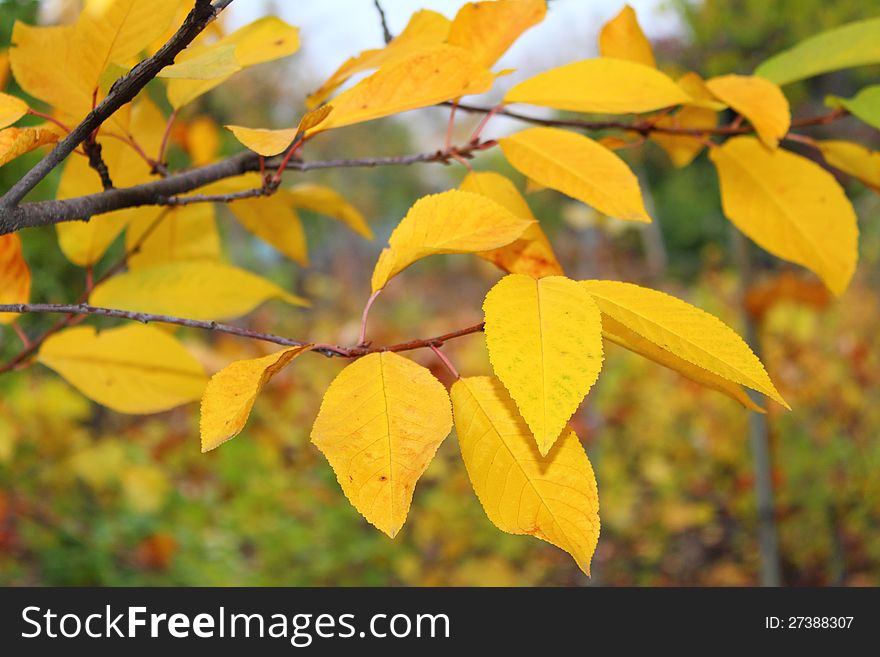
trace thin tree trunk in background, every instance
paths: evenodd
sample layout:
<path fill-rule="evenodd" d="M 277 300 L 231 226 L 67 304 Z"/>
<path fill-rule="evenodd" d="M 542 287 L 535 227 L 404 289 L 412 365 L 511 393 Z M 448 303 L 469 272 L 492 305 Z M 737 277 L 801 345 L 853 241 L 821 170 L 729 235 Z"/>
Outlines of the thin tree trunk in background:
<path fill-rule="evenodd" d="M 772 477 L 772 457 L 769 444 L 769 423 L 767 415 L 749 411 L 749 426 L 750 442 L 754 465 L 754 487 L 757 505 L 760 564 L 760 585 L 771 587 L 781 586 L 782 582 L 778 532 L 775 513 L 774 492 Z M 754 278 L 754 268 L 750 250 L 751 245 L 737 229 L 731 226 L 734 259 L 739 273 L 740 301 L 740 313 L 746 341 L 757 356 L 762 359 L 762 351 L 755 322 L 745 306 L 745 298 Z M 761 403 L 759 395 L 749 389 L 748 393 L 756 403 Z"/>

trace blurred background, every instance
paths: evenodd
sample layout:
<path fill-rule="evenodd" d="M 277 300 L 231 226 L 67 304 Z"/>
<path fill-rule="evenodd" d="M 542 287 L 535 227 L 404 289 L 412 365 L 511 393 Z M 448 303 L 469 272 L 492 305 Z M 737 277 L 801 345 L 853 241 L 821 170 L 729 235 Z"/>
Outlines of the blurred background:
<path fill-rule="evenodd" d="M 329 466 L 307 439 L 323 392 L 343 363 L 314 356 L 297 361 L 265 390 L 243 435 L 204 456 L 199 451 L 197 404 L 149 418 L 119 415 L 95 406 L 41 365 L 0 378 L 0 585 L 750 585 L 762 581 L 749 413 L 726 397 L 699 387 L 673 372 L 609 344 L 604 372 L 573 421 L 597 472 L 603 528 L 589 580 L 566 554 L 533 538 L 503 534 L 488 521 L 470 487 L 454 436 L 447 439 L 417 488 L 407 525 L 393 542 L 370 526 L 349 506 Z M 876 338 L 880 281 L 880 196 L 850 179 L 841 177 L 861 219 L 860 267 L 846 295 L 835 301 L 814 276 L 746 244 L 753 271 L 750 282 L 742 279 L 732 226 L 721 216 L 716 174 L 704 154 L 686 169 L 674 169 L 656 144 L 620 152 L 638 174 L 655 224 L 644 227 L 607 219 L 551 190 L 527 194 L 571 278 L 612 278 L 663 289 L 714 313 L 743 334 L 753 328 L 768 370 L 794 411 L 770 405 L 768 419 L 781 583 L 788 585 L 880 585 L 880 343 Z M 373 264 L 390 231 L 418 196 L 456 186 L 466 173 L 461 166 L 328 170 L 289 178 L 330 184 L 363 212 L 378 235 L 368 243 L 335 222 L 304 213 L 313 266 L 304 271 L 246 233 L 219 208 L 228 258 L 314 300 L 309 312 L 270 303 L 241 321 L 250 327 L 289 335 L 353 344 Z M 244 71 L 190 107 L 178 123 L 171 161 L 184 164 L 197 148 L 229 155 L 240 148 L 218 125 L 289 127 L 303 114 L 303 99 L 349 55 L 382 44 L 382 30 L 371 0 L 333 0 L 325 2 L 236 2 L 224 20 L 228 30 L 271 12 L 300 27 L 303 47 L 294 57 Z M 663 67 L 669 73 L 748 73 L 766 57 L 822 30 L 878 13 L 862 0 L 648 0 L 632 3 Z M 371 338 L 380 344 L 437 334 L 480 321 L 482 297 L 500 274 L 472 257 L 446 257 L 423 260 L 389 285 L 371 315 Z M 617 1 L 552 0 L 546 21 L 526 34 L 496 67 L 517 69 L 484 102 L 496 102 L 509 84 L 549 67 L 595 55 L 598 29 L 623 6 Z M 442 142 L 448 111 L 432 109 L 323 134 L 306 148 L 306 159 L 404 154 L 436 149 Z M 68 302 L 82 290 L 82 271 L 65 262 L 51 230 L 31 230 L 21 236 L 35 279 L 33 301 Z M 823 114 L 826 94 L 850 96 L 879 76 L 876 66 L 831 74 L 786 88 L 796 116 Z M 48 23 L 71 21 L 80 7 L 76 1 L 1 0 L 0 47 L 7 45 L 14 20 Z M 198 332 L 181 334 L 212 373 L 235 359 L 264 355 L 272 347 Z M 449 344 L 446 350 L 465 376 L 489 372 L 483 337 L 477 334 Z M 452 17 L 460 0 L 384 0 L 391 31 L 398 34 L 413 11 L 426 6 Z M 851 118 L 809 134 L 854 140 L 877 149 L 880 134 Z M 40 157 L 35 152 L 0 168 L 0 189 L 5 189 Z M 475 159 L 476 170 L 498 170 L 525 186 L 495 149 Z M 0 355 L 5 360 L 20 347 L 12 330 L 0 330 Z M 463 143 L 479 119 L 461 114 L 455 138 Z M 449 377 L 434 357 L 414 354 L 447 384 Z M 502 135 L 516 125 L 493 120 L 486 137 Z M 36 316 L 22 322 L 32 332 L 53 320 Z M 35 196 L 52 197 L 58 173 Z"/>

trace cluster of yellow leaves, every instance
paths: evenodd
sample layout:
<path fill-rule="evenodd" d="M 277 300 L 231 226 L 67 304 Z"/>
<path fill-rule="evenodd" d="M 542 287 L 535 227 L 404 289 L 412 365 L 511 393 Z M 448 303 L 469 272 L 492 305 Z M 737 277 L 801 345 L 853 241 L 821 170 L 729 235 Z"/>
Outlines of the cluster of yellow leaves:
<path fill-rule="evenodd" d="M 245 146 L 263 155 L 274 155 L 284 150 L 302 130 L 308 137 L 323 131 L 363 122 L 484 92 L 490 89 L 495 77 L 489 70 L 522 33 L 542 20 L 546 12 L 546 0 L 496 0 L 464 4 L 452 21 L 435 12 L 424 10 L 415 13 L 402 33 L 381 49 L 368 50 L 346 61 L 308 100 L 308 106 L 315 109 L 355 74 L 375 69 L 375 73 L 330 100 L 333 110 L 323 121 L 309 128 L 270 130 L 229 126 L 234 134 Z"/>
<path fill-rule="evenodd" d="M 511 181 L 495 172 L 470 172 L 458 189 L 420 198 L 394 229 L 374 268 L 371 283 L 374 295 L 411 264 L 431 255 L 465 253 L 487 260 L 507 273 L 484 297 L 485 334 L 493 375 L 459 378 L 448 392 L 429 370 L 394 352 L 369 353 L 344 368 L 326 392 L 311 437 L 329 461 L 347 498 L 369 522 L 393 538 L 406 521 L 417 483 L 454 423 L 468 475 L 489 519 L 505 532 L 532 535 L 565 549 L 587 574 L 599 532 L 598 497 L 592 466 L 569 423 L 601 373 L 605 338 L 759 411 L 745 387 L 788 406 L 747 344 L 720 320 L 675 297 L 627 283 L 568 279 L 528 204 Z M 814 162 L 779 147 L 792 125 L 788 103 L 779 85 L 804 73 L 790 56 L 765 67 L 763 76 L 724 75 L 704 81 L 694 72 L 675 79 L 661 71 L 633 10 L 627 6 L 599 32 L 599 56 L 547 70 L 510 88 L 503 101 L 590 114 L 650 114 L 651 136 L 677 166 L 687 166 L 707 145 L 719 175 L 724 212 L 741 230 L 770 252 L 814 270 L 836 294 L 844 290 L 855 269 L 858 231 L 852 206 L 833 177 Z M 265 158 L 277 155 L 321 132 L 485 92 L 498 76 L 490 70 L 522 33 L 545 18 L 545 0 L 497 0 L 466 3 L 452 20 L 430 10 L 416 12 L 403 32 L 381 49 L 368 50 L 346 61 L 308 100 L 309 109 L 295 128 L 276 130 L 226 126 L 242 144 Z M 302 306 L 308 301 L 225 261 L 211 203 L 165 208 L 135 208 L 58 226 L 60 248 L 73 263 L 91 268 L 124 231 L 128 269 L 91 289 L 92 305 L 213 321 L 240 317 L 271 298 Z M 294 346 L 263 357 L 234 362 L 208 380 L 202 366 L 172 333 L 149 326 L 133 325 L 101 331 L 79 326 L 53 334 L 42 344 L 37 357 L 90 398 L 123 413 L 151 413 L 201 398 L 201 444 L 207 452 L 241 432 L 264 385 L 314 344 Z M 51 27 L 14 26 L 10 67 L 22 89 L 50 105 L 59 121 L 77 123 L 123 72 L 166 38 L 188 3 L 177 0 L 87 0 L 76 24 Z M 637 177 L 613 150 L 629 143 L 616 139 L 594 140 L 571 130 L 535 126 L 498 140 L 506 159 L 534 185 L 554 189 L 619 219 L 649 223 Z M 288 55 L 300 48 L 298 30 L 270 16 L 227 35 L 209 29 L 159 74 L 174 113 L 242 69 Z M 369 240 L 373 234 L 361 213 L 331 188 L 306 182 L 263 198 L 242 198 L 228 204 L 240 225 L 304 267 L 309 253 L 297 209 L 331 216 Z M 161 152 L 170 124 L 146 94 L 116 113 L 95 136 L 117 187 L 147 182 L 156 172 L 143 155 Z M 61 137 L 58 126 L 9 127 L 30 111 L 26 102 L 0 92 L 0 163 Z M 20 303 L 29 299 L 30 277 L 17 236 L 0 237 L 0 303 Z M 877 154 L 847 142 L 816 143 L 829 164 L 879 188 Z M 69 159 L 61 175 L 58 199 L 100 192 L 102 183 L 81 156 Z M 214 122 L 195 119 L 189 125 L 209 136 L 186 146 L 194 165 L 209 163 L 220 145 Z M 709 140 L 719 112 L 728 107 L 740 115 L 745 133 L 718 145 Z M 223 194 L 263 188 L 261 175 L 249 174 L 203 187 L 200 194 Z M 150 473 L 132 474 L 127 489 L 151 489 Z M 333 97 L 353 75 L 375 72 Z"/>
<path fill-rule="evenodd" d="M 424 256 L 446 253 L 470 253 L 495 263 L 509 273 L 487 293 L 484 305 L 486 340 L 495 377 L 462 378 L 451 387 L 451 403 L 462 453 L 471 481 L 490 519 L 505 532 L 534 535 L 569 552 L 586 573 L 599 533 L 598 503 L 594 474 L 582 446 L 568 423 L 598 377 L 602 365 L 603 336 L 702 384 L 725 393 L 750 408 L 760 410 L 741 388 L 747 386 L 785 404 L 758 360 L 739 336 L 717 319 L 677 298 L 630 284 L 601 281 L 575 281 L 566 277 L 526 202 L 511 181 L 496 173 L 469 173 L 458 189 L 417 200 L 393 233 L 374 270 L 373 289 L 378 292 L 391 277 Z M 327 390 L 311 437 L 330 462 L 347 497 L 369 522 L 393 537 L 405 522 L 417 481 L 450 428 L 450 395 L 428 370 L 396 353 L 381 352 L 362 357 L 344 369 Z M 202 449 L 210 450 L 241 431 L 262 385 L 311 345 L 283 350 L 258 359 L 233 363 L 213 378 L 202 400 Z"/>

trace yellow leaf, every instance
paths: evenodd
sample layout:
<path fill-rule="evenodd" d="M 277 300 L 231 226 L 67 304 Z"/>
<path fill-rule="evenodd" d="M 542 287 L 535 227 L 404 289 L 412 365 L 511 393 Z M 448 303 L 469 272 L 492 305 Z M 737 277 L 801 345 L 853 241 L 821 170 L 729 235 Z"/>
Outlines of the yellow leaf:
<path fill-rule="evenodd" d="M 10 69 L 9 55 L 8 50 L 4 49 L 0 51 L 0 90 L 6 89 L 9 77 Z"/>
<path fill-rule="evenodd" d="M 702 137 L 696 137 L 659 132 L 652 132 L 649 137 L 660 146 L 667 154 L 675 167 L 683 167 L 688 165 L 700 152 L 704 147 L 705 133 Z M 685 106 L 673 115 L 667 115 L 660 117 L 654 121 L 654 125 L 664 128 L 686 129 L 690 130 L 713 129 L 717 124 L 717 115 L 714 110 L 692 106 Z"/>
<path fill-rule="evenodd" d="M 159 209 L 153 214 L 143 213 L 132 221 L 127 228 L 125 240 L 126 251 L 132 253 L 127 260 L 129 269 L 140 269 L 168 262 L 200 260 L 220 260 L 222 255 L 220 240 L 215 221 L 215 210 L 211 203 L 197 203 L 168 209 Z"/>
<path fill-rule="evenodd" d="M 295 207 L 331 217 L 342 222 L 358 234 L 369 240 L 373 240 L 373 233 L 362 214 L 354 206 L 349 203 L 337 192 L 331 188 L 323 185 L 308 182 L 296 185 L 286 190 L 278 190 L 284 199 Z"/>
<path fill-rule="evenodd" d="M 267 16 L 251 23 L 207 46 L 197 45 L 192 46 L 179 55 L 176 61 L 182 63 L 189 59 L 204 56 L 205 51 L 223 49 L 230 45 L 235 47 L 235 57 L 242 69 L 293 54 L 299 49 L 300 42 L 297 29 L 275 16 Z M 178 109 L 224 82 L 230 75 L 226 75 L 210 80 L 193 80 L 175 79 L 169 80 L 167 90 L 168 100 L 174 108 Z"/>
<path fill-rule="evenodd" d="M 630 61 L 608 58 L 598 58 L 573 62 L 541 73 L 513 87 L 504 98 L 505 103 L 524 103 L 570 111 L 617 114 L 646 112 L 687 102 L 691 99 L 672 79 L 654 68 Z"/>
<path fill-rule="evenodd" d="M 429 10 L 419 10 L 412 15 L 404 31 L 383 48 L 363 51 L 356 57 L 349 58 L 319 89 L 306 98 L 307 107 L 314 108 L 324 101 L 353 75 L 361 72 L 378 68 L 406 58 L 415 51 L 423 48 L 442 44 L 447 38 L 451 21 L 439 13 Z"/>
<path fill-rule="evenodd" d="M 625 162 L 612 152 L 589 138 L 573 132 L 554 128 L 537 127 L 525 130 L 499 140 L 505 156 L 512 166 L 532 180 L 586 203 L 603 213 L 620 219 L 647 222 L 652 221 L 644 207 L 638 181 Z"/>
<path fill-rule="evenodd" d="M 577 283 L 562 276 L 552 276 L 536 280 L 520 274 L 509 274 L 502 279 L 487 294 L 484 303 L 486 341 L 493 370 L 506 387 L 532 432 L 542 456 L 547 454 L 599 375 L 602 365 L 602 342 L 600 313 L 590 295 Z"/>
<path fill-rule="evenodd" d="M 226 79 L 233 74 L 239 71 L 242 67 L 236 57 L 236 48 L 232 43 L 227 45 L 208 49 L 187 58 L 181 57 L 179 62 L 165 67 L 156 76 L 160 78 L 194 81 L 211 81 L 221 78 Z"/>
<path fill-rule="evenodd" d="M 520 238 L 505 247 L 477 253 L 478 256 L 493 263 L 504 271 L 524 274 L 537 278 L 553 275 L 562 275 L 563 271 L 548 240 L 525 200 L 510 180 L 496 172 L 470 172 L 460 184 L 460 190 L 480 194 L 489 198 L 503 206 L 513 214 L 525 220 L 535 222 L 526 229 Z"/>
<path fill-rule="evenodd" d="M 103 256 L 109 246 L 130 222 L 144 218 L 151 222 L 157 215 L 157 208 L 150 206 L 142 206 L 95 216 L 87 221 L 76 221 L 57 224 L 56 230 L 62 252 L 73 263 L 82 266 L 93 265 Z M 151 177 L 150 166 L 128 145 L 117 139 L 99 137 L 98 142 L 102 147 L 102 156 L 109 169 L 114 186 L 125 187 L 149 181 Z M 166 121 L 157 106 L 146 96 L 141 96 L 131 110 L 130 125 L 127 129 L 147 152 L 157 152 Z M 74 154 L 68 158 L 63 168 L 56 197 L 61 199 L 101 192 L 103 188 L 99 176 L 89 165 L 85 157 Z"/>
<path fill-rule="evenodd" d="M 239 200 L 228 205 L 236 218 L 246 229 L 267 242 L 305 268 L 309 265 L 306 239 L 300 218 L 283 194 L 277 193 L 269 197 Z"/>
<path fill-rule="evenodd" d="M 470 377 L 456 381 L 451 390 L 456 429 L 463 458 L 472 485 L 489 519 L 501 530 L 512 534 L 531 535 L 550 543 L 571 554 L 583 572 L 590 575 L 590 562 L 598 541 L 600 527 L 597 485 L 592 467 L 576 434 L 569 428 L 564 429 L 551 454 L 543 456 L 538 453 L 529 430 L 502 384 L 494 377 Z"/>
<path fill-rule="evenodd" d="M 323 122 L 333 109 L 333 105 L 324 105 L 305 114 L 296 129 L 268 129 L 250 128 L 234 125 L 225 125 L 241 143 L 251 150 L 265 157 L 277 155 L 285 151 L 294 141 L 298 135 L 317 126 Z"/>
<path fill-rule="evenodd" d="M 157 328 L 136 323 L 96 333 L 95 328 L 83 326 L 67 329 L 48 338 L 40 349 L 37 360 L 55 371 L 87 397 L 118 412 L 136 414 L 160 412 L 200 398 L 208 380 L 200 364 L 174 337 Z"/>
<path fill-rule="evenodd" d="M 705 84 L 711 93 L 744 117 L 752 124 L 762 142 L 770 148 L 776 149 L 780 139 L 786 135 L 790 126 L 790 109 L 786 97 L 777 85 L 765 79 L 751 76 L 727 75 L 709 79 Z"/>
<path fill-rule="evenodd" d="M 743 232 L 763 248 L 777 256 L 801 265 L 815 272 L 835 294 L 842 294 L 855 270 L 857 261 L 858 231 L 857 219 L 851 204 L 833 176 L 821 167 L 808 159 L 784 150 L 769 151 L 752 137 L 736 137 L 711 150 L 710 156 L 717 168 L 720 180 L 722 205 L 725 215 Z"/>
<path fill-rule="evenodd" d="M 20 304 L 29 302 L 31 286 L 31 272 L 23 256 L 21 242 L 19 236 L 14 234 L 0 235 L 0 304 Z M 0 313 L 0 325 L 12 323 L 18 315 L 14 313 Z"/>
<path fill-rule="evenodd" d="M 50 127 L 26 127 L 22 128 L 10 127 L 0 131 L 0 167 L 16 158 L 41 146 L 57 142 L 60 138 L 58 131 Z"/>
<path fill-rule="evenodd" d="M 12 47 L 9 52 L 11 68 L 17 82 L 28 94 L 45 102 L 68 115 L 77 118 L 84 116 L 91 107 L 91 89 L 84 89 L 77 75 L 72 74 L 77 68 L 75 55 L 71 52 L 75 28 L 71 25 L 42 27 L 31 26 L 16 20 L 11 37 Z"/>
<path fill-rule="evenodd" d="M 334 110 L 322 123 L 311 130 L 308 134 L 362 122 L 418 108 L 432 105 L 466 95 L 483 93 L 491 87 L 494 79 L 491 73 L 481 65 L 465 50 L 447 45 L 441 45 L 418 51 L 403 59 L 388 64 L 369 77 L 333 99 L 332 103 Z"/>
<path fill-rule="evenodd" d="M 299 354 L 309 349 L 311 344 L 287 349 L 259 358 L 237 361 L 232 363 L 212 377 L 205 390 L 202 398 L 200 427 L 202 452 L 210 451 L 235 436 L 243 430 L 257 397 L 267 383 Z"/>
<path fill-rule="evenodd" d="M 0 128 L 4 128 L 14 123 L 24 116 L 28 111 L 28 104 L 15 96 L 9 95 L 4 93 L 0 93 Z"/>
<path fill-rule="evenodd" d="M 688 72 L 679 78 L 677 83 L 692 99 L 684 105 L 695 107 L 701 107 L 718 111 L 724 110 L 727 106 L 716 98 L 708 88 L 704 80 L 696 73 L 692 72 Z"/>
<path fill-rule="evenodd" d="M 601 56 L 632 61 L 654 68 L 657 66 L 651 45 L 638 22 L 636 13 L 630 5 L 625 5 L 617 15 L 603 26 L 599 34 L 599 49 Z"/>
<path fill-rule="evenodd" d="M 185 317 L 202 320 L 223 320 L 245 315 L 266 301 L 277 298 L 294 305 L 308 305 L 304 299 L 288 293 L 273 283 L 247 271 L 225 264 L 207 261 L 162 264 L 132 271 L 112 277 L 95 288 L 90 297 L 90 304 L 133 311 Z"/>
<path fill-rule="evenodd" d="M 126 65 L 160 35 L 164 32 L 176 15 L 180 0 L 154 0 L 146 3 L 141 0 L 88 0 L 85 5 L 74 27 L 70 52 L 73 56 L 72 61 L 65 61 L 63 68 L 71 67 L 75 79 L 89 95 L 98 88 L 101 75 L 110 63 Z"/>
<path fill-rule="evenodd" d="M 829 165 L 856 178 L 876 191 L 880 192 L 880 153 L 871 150 L 860 144 L 841 140 L 824 140 L 815 142 Z"/>
<path fill-rule="evenodd" d="M 384 287 L 388 280 L 419 259 L 432 255 L 458 253 L 475 253 L 504 246 L 516 240 L 534 222 L 516 216 L 494 201 L 481 195 L 463 191 L 452 190 L 420 198 L 411 208 L 389 237 L 389 247 L 383 251 L 372 277 L 373 293 Z"/>
<path fill-rule="evenodd" d="M 498 0 L 467 3 L 460 8 L 449 29 L 448 44 L 466 49 L 471 52 L 480 64 L 488 68 L 494 64 L 524 32 L 544 19 L 546 12 L 546 0 Z"/>
<path fill-rule="evenodd" d="M 706 371 L 705 381 L 711 373 L 722 379 L 754 389 L 788 408 L 787 404 L 775 388 L 761 363 L 748 346 L 735 332 L 717 318 L 677 298 L 655 290 L 617 281 L 581 281 L 581 285 L 594 299 L 603 314 L 603 326 L 613 341 L 619 335 L 624 342 L 629 336 L 617 326 L 622 326 L 664 351 Z M 673 360 L 662 363 L 693 379 L 696 372 L 675 367 Z M 653 350 L 647 357 L 660 361 Z M 639 341 L 629 340 L 638 348 Z M 730 395 L 730 388 L 721 391 Z M 614 322 L 605 322 L 608 317 Z M 742 402 L 741 396 L 735 398 Z"/>
<path fill-rule="evenodd" d="M 608 340 L 626 349 L 675 371 L 689 379 L 704 386 L 722 393 L 738 402 L 746 408 L 761 413 L 765 413 L 764 409 L 757 405 L 739 384 L 729 381 L 682 358 L 636 333 L 608 315 L 602 314 L 603 336 Z"/>
<path fill-rule="evenodd" d="M 323 106 L 310 110 L 304 114 L 298 125 L 298 129 L 300 132 L 304 132 L 316 126 L 325 120 L 333 110 L 333 105 L 323 105 Z"/>
<path fill-rule="evenodd" d="M 329 461 L 347 498 L 370 523 L 393 538 L 404 524 L 416 484 L 451 428 L 452 418 L 449 398 L 445 388 L 427 369 L 392 352 L 370 354 L 347 366 L 333 381 L 325 394 L 311 434 L 311 440 Z"/>
<path fill-rule="evenodd" d="M 186 127 L 185 140 L 185 147 L 190 156 L 191 161 L 194 166 L 201 166 L 213 162 L 217 157 L 221 145 L 217 125 L 212 118 L 206 115 L 202 115 L 189 122 Z"/>
<path fill-rule="evenodd" d="M 65 256 L 73 263 L 83 267 L 95 264 L 136 214 L 137 210 L 125 210 L 94 216 L 84 222 L 77 221 L 61 223 L 55 226 L 60 247 Z M 103 188 L 98 174 L 90 167 L 86 158 L 73 153 L 67 160 L 62 170 L 56 198 L 65 199 L 101 192 Z M 109 169 L 123 143 L 112 140 L 100 141 L 104 148 L 103 153 Z M 117 169 L 113 167 L 110 174 Z"/>
<path fill-rule="evenodd" d="M 265 157 L 277 155 L 286 150 L 292 143 L 299 132 L 298 128 L 284 129 L 272 129 L 250 128 L 234 125 L 226 125 L 225 127 L 232 132 L 236 139 L 249 149 Z"/>

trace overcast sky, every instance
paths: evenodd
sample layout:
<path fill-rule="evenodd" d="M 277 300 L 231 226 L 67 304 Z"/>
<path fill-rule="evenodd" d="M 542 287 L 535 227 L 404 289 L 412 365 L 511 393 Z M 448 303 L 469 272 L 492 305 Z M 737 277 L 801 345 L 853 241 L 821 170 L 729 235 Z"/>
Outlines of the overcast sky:
<path fill-rule="evenodd" d="M 346 58 L 364 49 L 382 46 L 382 33 L 373 0 L 245 0 L 232 3 L 229 9 L 228 26 L 236 27 L 268 13 L 277 13 L 288 22 L 301 28 L 302 55 L 319 75 L 326 77 Z M 496 68 L 513 68 L 538 70 L 563 63 L 578 57 L 596 56 L 596 37 L 602 24 L 620 10 L 624 0 L 553 0 L 545 21 L 525 34 L 501 60 Z M 412 12 L 422 8 L 432 9 L 452 18 L 464 0 L 382 0 L 392 34 L 400 34 Z M 629 0 L 649 37 L 654 38 L 677 32 L 678 24 L 671 12 L 662 10 L 662 0 Z"/>

